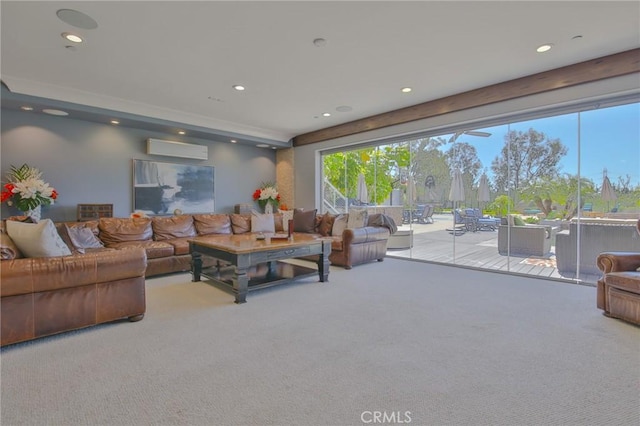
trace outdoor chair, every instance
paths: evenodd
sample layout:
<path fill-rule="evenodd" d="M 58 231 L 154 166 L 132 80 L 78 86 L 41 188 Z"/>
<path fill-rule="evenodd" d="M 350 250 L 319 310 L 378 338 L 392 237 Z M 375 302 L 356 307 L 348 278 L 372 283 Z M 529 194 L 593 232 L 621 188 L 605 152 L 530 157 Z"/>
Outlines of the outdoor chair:
<path fill-rule="evenodd" d="M 529 256 L 534 256 L 543 257 L 549 254 L 554 241 L 557 229 L 551 226 L 539 225 L 532 225 L 516 226 L 509 224 L 501 224 L 498 228 L 498 251 L 500 255 Z"/>
<path fill-rule="evenodd" d="M 488 216 L 483 216 L 481 210 L 477 208 L 469 208 L 465 210 L 465 216 L 474 218 L 475 224 L 477 230 L 488 230 L 495 231 L 500 223 L 500 219 L 495 218 Z"/>
<path fill-rule="evenodd" d="M 475 218 L 466 216 L 460 209 L 453 209 L 452 213 L 454 217 L 454 226 L 452 229 L 448 229 L 449 232 L 454 234 L 454 236 L 463 234 L 468 231 L 472 232 L 476 232 L 477 228 Z"/>
<path fill-rule="evenodd" d="M 434 207 L 433 205 L 429 205 L 427 204 L 422 208 L 420 212 L 419 212 L 413 217 L 418 221 L 416 222 L 425 224 L 429 223 L 434 223 L 433 218 L 432 216 L 434 211 Z"/>

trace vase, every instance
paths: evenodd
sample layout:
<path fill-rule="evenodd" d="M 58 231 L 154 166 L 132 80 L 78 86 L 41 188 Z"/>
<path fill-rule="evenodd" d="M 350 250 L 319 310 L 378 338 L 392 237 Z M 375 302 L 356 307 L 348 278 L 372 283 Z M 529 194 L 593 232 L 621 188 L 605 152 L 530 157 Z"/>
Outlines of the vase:
<path fill-rule="evenodd" d="M 41 205 L 39 205 L 31 209 L 23 212 L 24 215 L 30 217 L 33 221 L 37 223 L 41 220 Z"/>
<path fill-rule="evenodd" d="M 271 203 L 267 202 L 265 205 L 264 210 L 265 214 L 273 214 L 273 205 Z"/>

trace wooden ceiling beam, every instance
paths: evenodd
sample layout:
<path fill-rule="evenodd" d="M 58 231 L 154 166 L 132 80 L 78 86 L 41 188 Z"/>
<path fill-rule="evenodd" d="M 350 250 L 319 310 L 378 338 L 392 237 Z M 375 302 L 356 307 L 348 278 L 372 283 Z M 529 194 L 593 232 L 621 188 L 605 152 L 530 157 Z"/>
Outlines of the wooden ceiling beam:
<path fill-rule="evenodd" d="M 301 146 L 395 125 L 504 101 L 596 81 L 640 72 L 640 48 L 639 48 L 543 72 L 430 101 L 319 130 L 299 135 L 293 138 L 293 147 Z"/>

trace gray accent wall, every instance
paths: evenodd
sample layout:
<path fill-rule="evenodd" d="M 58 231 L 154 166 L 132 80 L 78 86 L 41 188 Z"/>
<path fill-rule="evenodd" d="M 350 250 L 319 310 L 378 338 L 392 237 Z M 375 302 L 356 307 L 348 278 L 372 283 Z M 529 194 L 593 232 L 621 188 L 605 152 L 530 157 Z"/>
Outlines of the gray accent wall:
<path fill-rule="evenodd" d="M 41 170 L 45 181 L 52 185 L 60 194 L 55 204 L 43 208 L 43 218 L 50 218 L 55 221 L 73 221 L 77 219 L 77 204 L 114 204 L 114 217 L 128 217 L 133 210 L 133 159 L 143 159 L 173 163 L 214 166 L 215 170 L 215 212 L 230 213 L 236 204 L 253 203 L 252 195 L 262 182 L 276 182 L 275 150 L 234 144 L 224 141 L 213 141 L 153 132 L 120 126 L 107 125 L 32 112 L 11 111 L 2 109 L 1 124 L 0 163 L 3 183 L 11 165 L 19 166 L 26 163 Z M 207 161 L 150 155 L 146 155 L 146 138 L 153 138 L 206 145 L 209 149 Z M 1 209 L 2 218 L 19 213 L 16 209 L 3 203 Z"/>

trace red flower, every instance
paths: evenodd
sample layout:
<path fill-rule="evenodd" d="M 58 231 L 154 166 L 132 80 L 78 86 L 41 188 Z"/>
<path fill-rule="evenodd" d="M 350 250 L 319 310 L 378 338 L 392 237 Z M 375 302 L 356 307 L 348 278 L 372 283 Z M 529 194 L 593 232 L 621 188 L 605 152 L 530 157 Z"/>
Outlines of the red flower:
<path fill-rule="evenodd" d="M 16 186 L 12 183 L 8 183 L 4 185 L 4 187 L 8 192 L 12 193 L 12 192 L 15 187 Z"/>
<path fill-rule="evenodd" d="M 4 202 L 6 201 L 13 196 L 13 193 L 9 191 L 4 191 L 0 193 L 0 202 Z"/>
<path fill-rule="evenodd" d="M 256 200 L 258 200 L 260 198 L 261 194 L 261 189 L 257 189 L 254 193 L 253 195 L 253 199 Z"/>
<path fill-rule="evenodd" d="M 53 200 L 57 199 L 58 195 L 57 191 L 54 189 L 52 192 L 51 197 Z"/>

